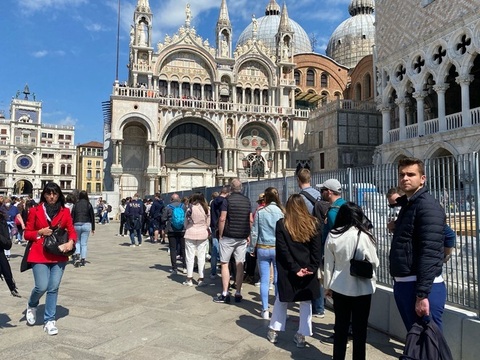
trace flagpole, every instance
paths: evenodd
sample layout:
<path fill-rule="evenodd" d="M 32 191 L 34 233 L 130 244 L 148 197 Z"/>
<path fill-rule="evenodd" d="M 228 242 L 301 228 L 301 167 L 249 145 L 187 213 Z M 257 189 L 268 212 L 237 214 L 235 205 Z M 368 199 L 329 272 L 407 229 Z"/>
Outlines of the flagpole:
<path fill-rule="evenodd" d="M 118 79 L 119 59 L 119 46 L 120 26 L 120 0 L 118 0 L 118 9 L 117 14 L 118 12 L 117 25 L 117 33 L 116 52 L 116 68 L 115 79 L 116 83 L 118 83 Z"/>

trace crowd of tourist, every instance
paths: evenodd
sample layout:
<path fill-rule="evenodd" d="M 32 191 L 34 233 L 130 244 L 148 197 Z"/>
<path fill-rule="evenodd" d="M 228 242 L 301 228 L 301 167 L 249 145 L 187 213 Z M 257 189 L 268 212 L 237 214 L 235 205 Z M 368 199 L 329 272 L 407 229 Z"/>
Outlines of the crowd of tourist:
<path fill-rule="evenodd" d="M 293 339 L 297 347 L 306 347 L 307 337 L 312 336 L 312 316 L 324 317 L 326 299 L 332 299 L 335 317 L 334 334 L 322 341 L 333 345 L 333 359 L 345 359 L 349 336 L 353 339 L 353 359 L 366 359 L 367 328 L 372 296 L 376 288 L 375 271 L 379 264 L 375 239 L 371 231 L 372 225 L 359 206 L 342 198 L 342 185 L 337 179 L 329 179 L 313 188 L 308 168 L 297 171 L 299 194 L 292 194 L 283 205 L 276 187 L 268 187 L 260 196 L 254 212 L 249 198 L 242 194 L 242 182 L 235 178 L 208 202 L 200 191 L 183 200 L 175 192 L 166 203 L 159 192 L 152 198 L 141 200 L 138 194 L 121 200 L 118 210 L 120 227 L 117 236 L 130 236 L 130 247 L 142 246 L 144 238 L 153 243 L 167 244 L 170 255 L 170 276 L 184 276 L 183 286 L 201 286 L 208 284 L 205 268 L 206 260 L 211 262 L 209 279 L 216 279 L 220 268 L 221 290 L 212 300 L 217 303 L 243 302 L 242 285 L 244 281 L 258 284 L 261 300 L 260 317 L 269 322 L 266 338 L 273 343 L 279 342 L 279 332 L 285 331 L 288 303 L 299 302 L 299 324 Z M 69 256 L 75 268 L 87 265 L 88 236 L 95 234 L 95 225 L 108 223 L 111 209 L 103 199 L 99 198 L 94 209 L 85 191 L 64 196 L 59 186 L 53 182 L 45 185 L 38 205 L 32 199 L 0 197 L 0 272 L 13 296 L 19 296 L 9 264 L 11 241 L 26 245 L 21 270 L 33 269 L 34 287 L 28 299 L 25 316 L 28 325 L 36 325 L 36 308 L 45 292 L 44 331 L 51 336 L 58 333 L 55 319 L 58 290 Z M 386 194 L 398 218 L 387 225 L 393 234 L 390 258 L 391 273 L 395 280 L 395 299 L 407 331 L 420 319 L 430 316 L 441 332 L 446 293 L 441 273 L 444 259 L 452 245 L 452 237 L 446 229 L 443 208 L 426 192 L 423 162 L 409 157 L 399 162 L 399 187 Z M 53 254 L 43 242 L 59 227 L 67 230 L 66 239 Z M 403 250 L 407 243 L 416 248 L 410 255 Z M 269 296 L 272 288 L 275 294 L 273 308 Z M 407 226 L 413 229 L 413 234 L 403 230 Z M 183 275 L 179 274 L 179 261 Z"/>

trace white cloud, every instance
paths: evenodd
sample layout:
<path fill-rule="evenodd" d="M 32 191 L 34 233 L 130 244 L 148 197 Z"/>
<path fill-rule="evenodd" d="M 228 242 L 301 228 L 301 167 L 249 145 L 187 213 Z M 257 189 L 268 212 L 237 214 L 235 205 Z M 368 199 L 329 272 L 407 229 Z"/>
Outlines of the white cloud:
<path fill-rule="evenodd" d="M 96 23 L 92 23 L 90 24 L 85 24 L 85 28 L 89 31 L 94 32 L 108 31 L 108 29 L 101 24 Z"/>
<path fill-rule="evenodd" d="M 47 56 L 48 52 L 47 50 L 40 50 L 38 51 L 37 51 L 33 53 L 32 52 L 33 57 L 38 58 L 42 58 L 46 56 Z"/>
<path fill-rule="evenodd" d="M 66 116 L 65 118 L 60 120 L 58 123 L 59 125 L 74 126 L 77 124 L 78 120 L 70 116 Z"/>
<path fill-rule="evenodd" d="M 18 4 L 22 11 L 26 13 L 31 13 L 39 11 L 46 11 L 51 9 L 49 8 L 57 8 L 76 7 L 88 3 L 88 0 L 18 0 Z"/>

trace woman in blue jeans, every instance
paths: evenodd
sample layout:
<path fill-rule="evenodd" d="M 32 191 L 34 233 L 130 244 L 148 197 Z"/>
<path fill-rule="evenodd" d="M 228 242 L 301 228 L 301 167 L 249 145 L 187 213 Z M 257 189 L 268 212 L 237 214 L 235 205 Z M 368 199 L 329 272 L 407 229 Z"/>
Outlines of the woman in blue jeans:
<path fill-rule="evenodd" d="M 77 234 L 78 241 L 75 253 L 73 257 L 74 267 L 85 266 L 87 254 L 87 245 L 90 233 L 94 234 L 95 230 L 95 216 L 93 207 L 89 201 L 88 194 L 87 192 L 82 190 L 79 194 L 78 200 L 73 207 L 72 212 L 72 216 L 75 230 Z"/>
<path fill-rule="evenodd" d="M 260 275 L 260 294 L 262 302 L 262 318 L 268 320 L 269 318 L 269 305 L 268 301 L 270 280 L 270 268 L 273 264 L 274 274 L 274 285 L 277 281 L 277 273 L 275 257 L 275 247 L 276 237 L 275 233 L 277 220 L 284 218 L 284 210 L 280 202 L 278 190 L 274 187 L 270 187 L 265 190 L 265 206 L 257 211 L 255 215 L 251 232 L 251 241 L 249 251 L 254 257 L 256 251 Z"/>
<path fill-rule="evenodd" d="M 69 208 L 65 208 L 65 198 L 59 186 L 55 182 L 50 182 L 45 185 L 40 198 L 40 204 L 30 209 L 24 234 L 25 240 L 29 241 L 28 248 L 27 262 L 32 268 L 35 285 L 28 300 L 25 317 L 28 325 L 32 326 L 36 324 L 37 307 L 42 296 L 46 293 L 44 316 L 44 331 L 49 335 L 55 335 L 59 332 L 56 323 L 56 309 L 59 287 L 68 258 L 66 255 L 58 255 L 47 252 L 43 246 L 44 238 L 52 234 L 52 227 L 60 227 L 66 229 L 69 241 L 58 247 L 61 252 L 66 254 L 74 248 L 77 238 Z"/>

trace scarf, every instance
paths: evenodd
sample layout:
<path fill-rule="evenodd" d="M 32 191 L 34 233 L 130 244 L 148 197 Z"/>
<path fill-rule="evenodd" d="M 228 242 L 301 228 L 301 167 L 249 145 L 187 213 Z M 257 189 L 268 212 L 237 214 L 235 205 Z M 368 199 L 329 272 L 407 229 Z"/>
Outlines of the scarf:
<path fill-rule="evenodd" d="M 50 221 L 57 215 L 60 210 L 61 206 L 61 204 L 57 202 L 57 203 L 54 204 L 50 204 L 44 203 L 45 208 L 47 215 L 50 220 Z"/>

